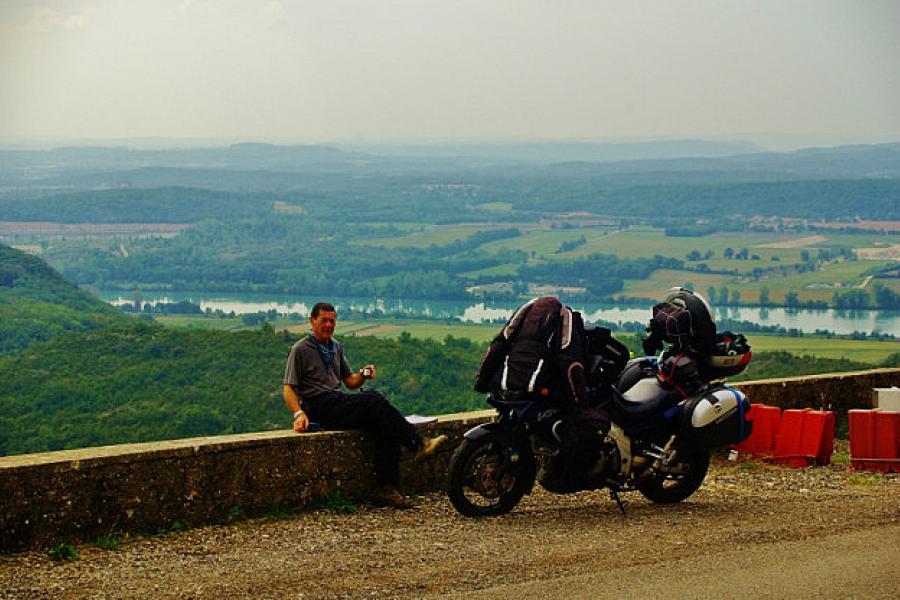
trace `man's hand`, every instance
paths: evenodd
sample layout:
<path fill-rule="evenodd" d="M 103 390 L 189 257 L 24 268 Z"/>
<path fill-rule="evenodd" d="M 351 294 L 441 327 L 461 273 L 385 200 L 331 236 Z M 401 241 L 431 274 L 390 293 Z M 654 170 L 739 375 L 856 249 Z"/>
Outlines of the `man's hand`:
<path fill-rule="evenodd" d="M 293 430 L 298 433 L 303 433 L 308 429 L 309 425 L 309 421 L 308 417 L 305 412 L 300 412 L 294 420 L 293 423 Z"/>
<path fill-rule="evenodd" d="M 370 364 L 364 367 L 357 372 L 349 374 L 344 380 L 344 384 L 350 389 L 358 389 L 368 380 L 374 378 L 376 375 L 376 371 L 374 365 Z M 366 372 L 367 376 L 362 375 Z"/>

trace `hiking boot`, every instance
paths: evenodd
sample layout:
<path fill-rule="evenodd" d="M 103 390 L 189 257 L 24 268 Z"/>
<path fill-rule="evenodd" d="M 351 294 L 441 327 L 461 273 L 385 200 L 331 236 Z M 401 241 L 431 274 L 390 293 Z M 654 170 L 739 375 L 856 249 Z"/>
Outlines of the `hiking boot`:
<path fill-rule="evenodd" d="M 371 502 L 377 506 L 387 506 L 403 510 L 415 507 L 415 503 L 410 499 L 402 495 L 395 487 L 387 485 L 383 485 L 377 487 L 371 496 Z"/>
<path fill-rule="evenodd" d="M 423 436 L 420 448 L 416 453 L 413 460 L 419 461 L 427 459 L 434 455 L 437 451 L 448 439 L 447 435 L 440 435 L 436 437 Z"/>

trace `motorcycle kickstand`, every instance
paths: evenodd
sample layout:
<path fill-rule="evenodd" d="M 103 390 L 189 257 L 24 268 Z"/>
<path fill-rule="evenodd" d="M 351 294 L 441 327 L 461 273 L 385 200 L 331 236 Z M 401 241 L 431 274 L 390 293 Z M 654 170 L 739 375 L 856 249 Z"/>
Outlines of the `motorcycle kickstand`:
<path fill-rule="evenodd" d="M 611 499 L 615 501 L 623 516 L 627 517 L 626 508 L 626 503 L 620 497 L 616 489 L 611 489 L 609 491 Z"/>

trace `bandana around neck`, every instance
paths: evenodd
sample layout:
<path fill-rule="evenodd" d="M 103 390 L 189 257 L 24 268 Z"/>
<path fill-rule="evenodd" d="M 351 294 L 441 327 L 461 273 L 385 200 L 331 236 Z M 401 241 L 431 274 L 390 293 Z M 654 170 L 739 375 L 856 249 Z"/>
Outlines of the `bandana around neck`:
<path fill-rule="evenodd" d="M 333 365 L 337 350 L 334 340 L 330 340 L 330 346 L 325 345 L 317 339 L 314 335 L 310 334 L 309 337 L 315 345 L 324 364 L 327 370 L 331 370 Z"/>

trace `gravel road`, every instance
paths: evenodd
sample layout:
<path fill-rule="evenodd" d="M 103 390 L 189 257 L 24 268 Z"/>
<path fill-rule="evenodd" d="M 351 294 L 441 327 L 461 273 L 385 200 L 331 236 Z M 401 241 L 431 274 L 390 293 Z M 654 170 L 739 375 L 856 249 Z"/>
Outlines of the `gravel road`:
<path fill-rule="evenodd" d="M 275 520 L 251 520 L 227 526 L 207 527 L 152 538 L 128 537 L 114 550 L 80 545 L 78 561 L 55 563 L 42 551 L 0 557 L 0 597 L 29 598 L 332 598 L 457 596 L 489 598 L 669 598 L 821 598 L 900 598 L 900 476 L 852 472 L 837 466 L 797 470 L 752 463 L 731 463 L 716 460 L 702 489 L 676 507 L 653 505 L 637 495 L 629 496 L 628 516 L 623 518 L 607 495 L 598 492 L 559 496 L 537 490 L 508 515 L 483 521 L 459 517 L 441 494 L 424 496 L 418 509 L 404 512 L 361 505 L 354 515 L 337 515 L 321 509 Z"/>

